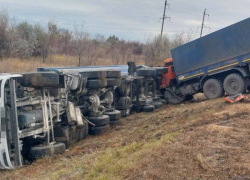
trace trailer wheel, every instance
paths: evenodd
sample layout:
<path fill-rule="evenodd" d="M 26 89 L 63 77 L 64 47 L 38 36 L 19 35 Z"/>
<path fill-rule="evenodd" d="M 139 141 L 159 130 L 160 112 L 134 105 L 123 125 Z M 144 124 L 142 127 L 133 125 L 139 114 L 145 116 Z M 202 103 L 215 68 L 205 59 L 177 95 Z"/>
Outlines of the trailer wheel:
<path fill-rule="evenodd" d="M 88 80 L 86 86 L 86 88 L 94 89 L 106 87 L 107 85 L 107 79 L 106 78 L 104 79 L 98 79 Z"/>
<path fill-rule="evenodd" d="M 142 112 L 153 112 L 155 110 L 155 106 L 151 105 L 146 105 L 148 106 L 142 106 L 141 109 Z"/>
<path fill-rule="evenodd" d="M 154 102 L 150 104 L 152 105 L 156 108 L 154 109 L 158 109 L 162 107 L 164 105 L 160 102 Z"/>
<path fill-rule="evenodd" d="M 60 85 L 59 75 L 55 73 L 45 72 L 31 72 L 33 73 L 28 73 L 22 74 L 22 77 L 20 77 L 20 81 L 19 81 L 22 86 L 27 87 L 59 87 Z"/>
<path fill-rule="evenodd" d="M 90 127 L 89 130 L 89 134 L 92 135 L 98 135 L 106 132 L 110 129 L 110 125 L 108 123 L 108 125 L 100 127 Z"/>
<path fill-rule="evenodd" d="M 120 119 L 121 119 L 121 112 L 117 110 L 115 110 L 111 112 L 105 112 L 105 115 L 109 116 L 111 122 L 112 121 L 116 121 Z"/>
<path fill-rule="evenodd" d="M 167 101 L 163 99 L 161 99 L 156 102 L 160 102 L 164 105 L 168 104 L 167 103 Z"/>
<path fill-rule="evenodd" d="M 109 116 L 105 115 L 101 115 L 103 116 L 95 117 L 89 117 L 88 119 L 91 123 L 95 124 L 95 127 L 99 127 L 104 126 L 110 123 L 110 119 Z M 91 127 L 91 124 L 90 125 Z"/>
<path fill-rule="evenodd" d="M 119 86 L 121 83 L 121 79 L 119 78 L 107 78 L 107 85 L 108 87 Z"/>
<path fill-rule="evenodd" d="M 236 94 L 243 93 L 246 89 L 246 83 L 244 78 L 238 74 L 234 73 L 235 74 L 231 74 L 226 77 L 224 81 L 223 86 L 225 91 L 229 96 L 236 95 Z"/>
<path fill-rule="evenodd" d="M 98 79 L 104 77 L 106 77 L 106 72 L 104 69 L 103 71 L 97 70 L 98 71 L 94 70 L 92 71 L 83 71 L 79 73 L 83 75 L 83 76 L 88 78 L 89 79 Z"/>
<path fill-rule="evenodd" d="M 209 79 L 204 83 L 203 87 L 203 91 L 207 99 L 214 99 L 219 98 L 223 96 L 224 92 L 222 85 L 222 82 L 220 80 L 216 79 Z"/>
<path fill-rule="evenodd" d="M 37 147 L 33 147 L 30 149 L 30 153 L 33 159 L 40 159 L 46 156 L 52 156 L 61 154 L 65 152 L 66 148 L 65 144 L 63 143 L 58 143 L 51 145 L 47 146 Z"/>
<path fill-rule="evenodd" d="M 119 70 L 107 70 L 106 73 L 106 77 L 109 78 L 118 78 L 118 80 L 121 76 L 121 71 Z"/>
<path fill-rule="evenodd" d="M 166 90 L 164 93 L 164 98 L 168 103 L 173 104 L 178 104 L 182 103 L 185 99 L 184 97 L 183 100 L 176 97 L 171 93 L 170 92 Z"/>
<path fill-rule="evenodd" d="M 156 74 L 159 76 L 160 76 L 164 74 L 168 73 L 168 68 L 164 67 L 152 67 L 156 70 Z"/>
<path fill-rule="evenodd" d="M 121 114 L 121 117 L 127 117 L 131 114 L 130 109 L 123 109 L 125 110 L 120 110 Z"/>
<path fill-rule="evenodd" d="M 149 77 L 153 77 L 157 76 L 156 71 L 155 69 L 147 68 L 145 69 L 137 69 L 137 74 L 138 76 Z"/>
<path fill-rule="evenodd" d="M 154 97 L 151 99 L 155 102 L 160 100 L 162 98 L 158 97 Z"/>

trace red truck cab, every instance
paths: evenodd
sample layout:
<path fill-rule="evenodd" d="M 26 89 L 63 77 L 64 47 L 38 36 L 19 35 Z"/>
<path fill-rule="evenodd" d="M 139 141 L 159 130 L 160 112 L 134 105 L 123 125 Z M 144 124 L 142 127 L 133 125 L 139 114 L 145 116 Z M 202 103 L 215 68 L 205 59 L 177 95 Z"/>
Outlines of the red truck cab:
<path fill-rule="evenodd" d="M 170 86 L 172 82 L 176 79 L 176 75 L 173 64 L 173 59 L 171 58 L 167 59 L 164 62 L 164 67 L 167 67 L 168 69 L 168 73 L 164 74 L 163 75 L 162 81 L 161 88 L 166 88 Z"/>

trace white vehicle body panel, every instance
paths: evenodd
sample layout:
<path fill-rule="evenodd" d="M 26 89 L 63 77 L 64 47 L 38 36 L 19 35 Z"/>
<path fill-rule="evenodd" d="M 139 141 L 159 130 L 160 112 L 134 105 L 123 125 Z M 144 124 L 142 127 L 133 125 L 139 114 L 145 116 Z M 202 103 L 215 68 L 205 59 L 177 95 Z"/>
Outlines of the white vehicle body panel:
<path fill-rule="evenodd" d="M 11 78 L 21 77 L 21 75 L 19 74 L 0 74 L 0 82 L 1 80 L 0 89 L 0 111 L 0 134 L 0 169 L 14 169 L 14 167 L 12 163 L 11 163 L 9 151 L 8 146 L 6 130 L 5 113 L 5 94 L 4 96 L 5 90 L 5 85 L 8 79 L 9 80 Z"/>

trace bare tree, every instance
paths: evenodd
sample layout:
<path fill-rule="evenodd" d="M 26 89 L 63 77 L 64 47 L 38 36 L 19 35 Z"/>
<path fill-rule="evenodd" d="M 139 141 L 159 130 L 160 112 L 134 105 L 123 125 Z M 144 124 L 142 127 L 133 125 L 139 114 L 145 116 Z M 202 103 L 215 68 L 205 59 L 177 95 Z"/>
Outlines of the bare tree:
<path fill-rule="evenodd" d="M 171 49 L 175 48 L 185 43 L 185 36 L 184 32 L 180 32 L 182 33 L 176 34 L 175 35 L 171 43 Z"/>
<path fill-rule="evenodd" d="M 120 58 L 121 60 L 120 56 L 119 49 L 115 47 L 116 48 L 113 48 L 111 52 L 112 54 L 111 53 L 112 62 L 116 62 L 114 63 L 118 65 L 120 62 Z"/>
<path fill-rule="evenodd" d="M 97 61 L 93 58 L 96 58 L 98 54 L 97 53 L 97 48 L 96 44 L 92 41 L 88 41 L 86 44 L 87 47 L 86 48 L 87 62 L 86 60 L 87 65 L 93 66 L 91 65 L 96 65 L 95 61 L 96 62 Z"/>
<path fill-rule="evenodd" d="M 68 54 L 68 50 L 71 42 L 72 40 L 72 32 L 66 29 L 60 29 L 59 32 L 59 43 L 62 43 L 57 45 L 60 47 L 61 45 L 62 51 L 61 50 L 62 53 L 67 55 Z"/>
<path fill-rule="evenodd" d="M 0 58 L 3 58 L 5 50 L 6 50 L 6 45 L 8 41 L 7 36 L 8 27 L 9 23 L 9 16 L 6 10 L 4 8 L 0 13 Z"/>
<path fill-rule="evenodd" d="M 158 36 L 153 39 L 151 42 L 149 38 L 144 51 L 145 59 L 145 64 L 150 66 L 161 65 L 163 60 L 166 58 L 170 57 L 170 41 L 168 37 L 167 36 L 163 36 L 163 37 Z"/>
<path fill-rule="evenodd" d="M 81 66 L 81 63 L 83 54 L 87 47 L 87 45 L 89 38 L 89 34 L 84 31 L 84 27 L 83 25 L 79 27 L 77 26 L 75 26 L 74 39 L 74 41 L 73 46 L 78 56 L 78 66 Z"/>

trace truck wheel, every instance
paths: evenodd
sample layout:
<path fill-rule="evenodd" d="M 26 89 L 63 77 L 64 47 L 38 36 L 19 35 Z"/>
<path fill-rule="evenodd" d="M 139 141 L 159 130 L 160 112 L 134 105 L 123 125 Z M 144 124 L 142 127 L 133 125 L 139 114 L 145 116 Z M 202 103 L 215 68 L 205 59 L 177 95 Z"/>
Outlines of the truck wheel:
<path fill-rule="evenodd" d="M 95 117 L 89 117 L 88 119 L 91 123 L 95 124 L 95 127 L 99 127 L 104 126 L 110 123 L 110 119 L 109 116 L 105 115 L 101 115 L 103 116 Z M 91 127 L 91 124 L 90 125 Z"/>
<path fill-rule="evenodd" d="M 219 98 L 223 96 L 224 92 L 221 81 L 217 79 L 209 79 L 204 83 L 203 87 L 203 91 L 207 99 L 214 99 Z"/>
<path fill-rule="evenodd" d="M 131 114 L 130 109 L 123 109 L 125 110 L 120 110 L 121 114 L 121 117 L 127 117 Z"/>
<path fill-rule="evenodd" d="M 167 103 L 167 101 L 163 99 L 161 99 L 156 102 L 160 102 L 164 105 L 168 104 Z"/>
<path fill-rule="evenodd" d="M 105 78 L 104 80 L 98 79 L 94 79 L 92 80 L 88 80 L 86 86 L 86 88 L 94 89 L 106 87 L 107 85 L 107 81 Z"/>
<path fill-rule="evenodd" d="M 66 147 L 64 143 L 58 143 L 51 145 L 47 146 L 37 147 L 33 147 L 30 149 L 30 153 L 33 159 L 40 159 L 46 156 L 50 156 L 57 155 L 64 153 L 66 149 Z"/>
<path fill-rule="evenodd" d="M 121 79 L 120 78 L 116 79 L 118 78 L 107 78 L 107 85 L 108 87 L 119 86 L 121 83 Z"/>
<path fill-rule="evenodd" d="M 120 119 L 121 119 L 121 112 L 117 110 L 115 110 L 111 112 L 105 112 L 105 115 L 109 116 L 111 122 L 112 121 L 116 121 Z"/>
<path fill-rule="evenodd" d="M 88 78 L 89 79 L 98 79 L 104 77 L 106 77 L 106 71 L 105 70 L 101 71 L 97 70 L 98 71 L 92 70 L 94 71 L 83 71 L 79 73 L 83 75 L 83 76 Z"/>
<path fill-rule="evenodd" d="M 142 112 L 153 112 L 155 110 L 155 106 L 151 105 L 146 105 L 148 106 L 142 106 L 141 109 Z"/>
<path fill-rule="evenodd" d="M 100 127 L 90 127 L 89 130 L 89 134 L 92 135 L 98 135 L 106 132 L 110 129 L 110 125 L 108 123 L 108 125 Z"/>
<path fill-rule="evenodd" d="M 160 100 L 162 98 L 158 97 L 154 97 L 151 99 L 155 102 Z"/>
<path fill-rule="evenodd" d="M 234 73 L 235 74 L 231 74 L 226 77 L 223 84 L 224 89 L 227 94 L 228 95 L 230 96 L 235 95 L 241 93 L 243 93 L 246 89 L 246 84 L 244 78 L 238 74 Z"/>
<path fill-rule="evenodd" d="M 158 76 L 168 73 L 168 68 L 164 67 L 153 67 L 156 71 L 156 73 Z"/>
<path fill-rule="evenodd" d="M 155 69 L 148 68 L 146 69 L 137 69 L 137 75 L 139 76 L 148 77 L 152 77 L 157 76 L 156 71 Z"/>
<path fill-rule="evenodd" d="M 60 84 L 59 75 L 55 73 L 45 72 L 35 72 L 31 73 L 28 73 L 22 74 L 22 77 L 20 77 L 20 81 L 19 81 L 22 86 L 27 87 L 58 87 Z"/>
<path fill-rule="evenodd" d="M 167 100 L 168 103 L 173 104 L 178 104 L 182 103 L 185 99 L 181 100 L 182 99 L 179 99 L 173 95 L 173 94 L 166 90 L 164 93 L 164 99 Z"/>
<path fill-rule="evenodd" d="M 154 109 L 158 109 L 162 107 L 164 105 L 160 102 L 154 102 L 150 104 L 152 105 L 156 108 Z"/>
<path fill-rule="evenodd" d="M 107 70 L 106 73 L 106 77 L 109 78 L 118 78 L 118 80 L 121 76 L 121 71 L 119 70 Z"/>

